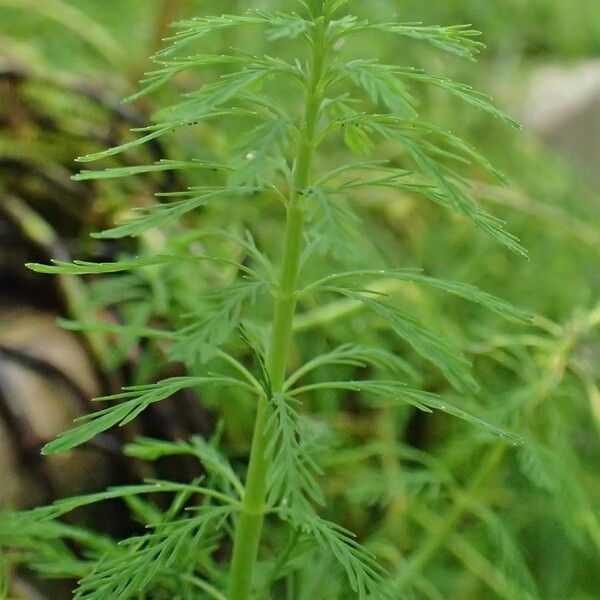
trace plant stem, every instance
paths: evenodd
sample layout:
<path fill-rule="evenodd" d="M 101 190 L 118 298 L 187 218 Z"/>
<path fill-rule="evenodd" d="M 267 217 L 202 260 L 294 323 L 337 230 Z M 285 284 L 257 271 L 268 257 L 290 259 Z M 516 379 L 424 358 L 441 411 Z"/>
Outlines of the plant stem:
<path fill-rule="evenodd" d="M 323 71 L 326 57 L 325 20 L 320 16 L 313 29 L 311 44 L 311 70 L 306 92 L 304 121 L 294 168 L 294 189 L 290 190 L 287 214 L 284 256 L 280 274 L 279 288 L 275 304 L 267 365 L 273 394 L 279 394 L 283 391 L 293 334 L 293 323 L 297 302 L 297 294 L 301 255 L 303 247 L 303 229 L 304 225 L 303 190 L 307 187 L 316 144 L 316 132 L 321 112 Z M 250 455 L 250 459 L 242 508 L 235 536 L 229 587 L 229 600 L 247 600 L 251 597 L 252 579 L 258 553 L 266 506 L 268 472 L 271 465 L 271 459 L 267 454 L 269 439 L 267 428 L 271 412 L 270 399 L 262 394 L 259 399 Z"/>
<path fill-rule="evenodd" d="M 264 517 L 268 473 L 271 461 L 267 454 L 269 439 L 266 433 L 270 412 L 269 399 L 262 394 L 259 399 L 251 449 L 249 466 L 242 509 L 238 524 L 234 545 L 229 593 L 230 600 L 247 600 L 250 596 L 250 592 L 254 567 L 256 561 Z M 288 210 L 285 257 L 281 275 L 281 291 L 275 307 L 268 364 L 273 394 L 281 392 L 286 369 L 291 341 L 291 329 L 296 303 L 294 289 L 297 279 L 302 237 L 303 218 L 300 210 L 290 207 Z M 288 289 L 284 287 L 286 280 Z"/>

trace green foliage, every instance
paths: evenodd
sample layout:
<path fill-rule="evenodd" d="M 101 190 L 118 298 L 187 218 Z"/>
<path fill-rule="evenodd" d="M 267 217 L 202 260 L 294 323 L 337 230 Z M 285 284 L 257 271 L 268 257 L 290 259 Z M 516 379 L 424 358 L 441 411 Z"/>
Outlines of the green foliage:
<path fill-rule="evenodd" d="M 103 402 L 122 401 L 115 405 L 81 417 L 82 424 L 75 428 L 62 434 L 55 440 L 46 445 L 43 450 L 43 454 L 51 454 L 66 451 L 82 444 L 104 431 L 117 424 L 122 426 L 132 421 L 152 404 L 173 396 L 181 390 L 209 384 L 230 385 L 239 385 L 255 391 L 249 384 L 231 377 L 217 376 L 207 377 L 180 377 L 163 380 L 155 384 L 132 386 L 124 389 L 121 393 L 95 399 Z"/>
<path fill-rule="evenodd" d="M 366 234 L 372 214 L 364 210 L 364 196 L 385 193 L 390 206 L 421 197 L 438 206 L 422 208 L 443 245 L 447 241 L 437 220 L 457 215 L 489 235 L 489 239 L 525 257 L 525 250 L 504 224 L 481 207 L 469 176 L 505 183 L 505 177 L 479 152 L 459 136 L 424 119 L 418 84 L 435 89 L 502 123 L 517 124 L 489 102 L 489 98 L 467 86 L 424 70 L 390 65 L 376 59 L 347 59 L 342 44 L 346 37 L 351 45 L 374 35 L 424 42 L 459 58 L 473 59 L 484 48 L 470 26 L 440 27 L 345 15 L 348 0 L 295 2 L 296 12 L 254 10 L 178 22 L 179 31 L 155 57 L 156 66 L 130 101 L 203 79 L 204 83 L 155 113 L 155 124 L 133 130 L 138 136 L 112 149 L 83 156 L 79 162 L 103 161 L 107 169 L 82 171 L 75 180 L 101 182 L 174 172 L 190 185 L 182 191 L 158 193 L 155 205 L 134 208 L 137 216 L 93 236 L 99 240 L 135 239 L 117 262 L 55 261 L 51 265 L 28 265 L 37 272 L 64 276 L 111 276 L 93 280 L 89 302 L 103 307 L 119 305 L 125 324 L 89 322 L 65 323 L 72 330 L 114 335 L 126 343 L 144 337 L 163 363 L 182 364 L 186 375 L 162 379 L 158 368 L 137 385 L 98 399 L 110 405 L 83 418 L 45 448 L 46 455 L 74 448 L 117 425 L 127 425 L 153 404 L 188 390 L 222 416 L 227 430 L 222 442 L 199 437 L 174 441 L 139 438 L 125 447 L 127 456 L 150 462 L 185 454 L 196 459 L 207 475 L 203 483 L 152 482 L 60 501 L 53 505 L 0 520 L 0 544 L 10 549 L 9 562 L 23 563 L 44 575 L 78 580 L 75 598 L 446 598 L 462 593 L 443 552 L 453 555 L 484 586 L 480 597 L 550 598 L 534 581 L 514 539 L 518 534 L 495 513 L 515 511 L 514 486 L 498 502 L 485 496 L 484 487 L 505 456 L 517 455 L 511 478 L 521 472 L 533 490 L 543 490 L 556 496 L 556 515 L 561 527 L 585 531 L 578 544 L 600 539 L 593 495 L 577 482 L 576 468 L 558 468 L 551 447 L 561 442 L 565 464 L 578 465 L 557 423 L 537 406 L 581 377 L 570 371 L 570 350 L 597 325 L 593 311 L 574 327 L 546 329 L 536 320 L 536 334 L 523 334 L 517 323 L 532 321 L 529 314 L 477 287 L 400 266 L 396 257 L 386 269 L 372 262 Z M 66 513 L 98 502 L 122 500 L 149 531 L 120 542 L 61 523 Z M 399 443 L 400 429 L 418 421 L 413 408 L 427 415 L 428 422 L 444 423 L 448 440 L 443 464 L 431 454 Z M 271 44 L 278 56 L 227 49 L 231 54 L 206 54 L 205 42 L 232 31 Z M 509 321 L 510 333 L 500 338 L 481 316 L 480 346 L 470 343 L 461 312 L 480 308 Z M 137 156 L 131 152 L 164 137 L 189 149 L 151 164 L 119 166 Z M 248 422 L 229 462 L 232 411 L 257 407 L 257 426 L 251 440 Z M 461 310 L 456 324 L 445 319 L 441 301 L 427 314 L 437 292 L 475 305 Z M 502 252 L 479 233 L 467 234 L 461 221 L 453 222 L 458 233 L 497 257 Z M 356 405 L 347 412 L 370 423 L 367 434 L 344 430 L 345 402 Z M 316 312 L 327 311 L 325 331 L 291 330 Z M 223 152 L 198 142 L 210 135 L 228 140 Z M 270 219 L 286 214 L 288 231 L 284 237 Z M 240 467 L 239 450 L 252 445 L 248 470 Z M 253 547 L 246 522 L 264 542 Z M 460 524 L 476 523 L 476 537 Z M 168 507 L 152 498 L 168 494 Z M 484 379 L 492 372 L 499 389 Z M 346 527 L 359 531 L 360 544 Z"/>

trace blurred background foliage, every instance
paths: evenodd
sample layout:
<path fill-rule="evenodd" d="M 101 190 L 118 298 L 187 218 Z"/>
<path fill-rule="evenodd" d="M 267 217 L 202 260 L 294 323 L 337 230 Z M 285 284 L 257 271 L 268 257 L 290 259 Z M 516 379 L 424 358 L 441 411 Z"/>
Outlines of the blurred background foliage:
<path fill-rule="evenodd" d="M 470 356 L 481 389 L 475 398 L 454 398 L 456 402 L 523 435 L 526 444 L 514 449 L 444 415 L 426 416 L 408 411 L 370 412 L 349 397 L 321 397 L 308 408 L 335 432 L 335 452 L 324 450 L 330 513 L 361 536 L 414 598 L 597 600 L 600 587 L 600 293 L 600 202 L 598 192 L 573 161 L 527 127 L 518 134 L 432 90 L 422 90 L 422 110 L 429 119 L 462 134 L 511 177 L 512 188 L 495 188 L 471 173 L 480 200 L 507 222 L 531 253 L 528 262 L 510 254 L 464 222 L 415 198 L 385 191 L 358 198 L 357 208 L 380 263 L 423 268 L 430 275 L 473 283 L 537 314 L 532 327 L 511 325 L 461 301 L 409 287 L 392 290 L 423 319 L 454 340 Z M 168 89 L 125 106 L 118 99 L 133 91 L 173 20 L 188 15 L 241 11 L 252 6 L 277 9 L 294 4 L 286 1 L 144 0 L 0 0 L 0 307 L 0 401 L 4 455 L 2 504 L 24 506 L 145 476 L 149 466 L 116 458 L 122 443 L 137 433 L 174 438 L 197 432 L 209 434 L 222 418 L 228 454 L 244 460 L 252 411 L 244 398 L 178 398 L 165 408 L 153 409 L 136 431 L 118 432 L 58 464 L 38 459 L 38 448 L 84 409 L 94 394 L 178 370 L 165 362 L 160 340 L 146 340 L 132 329 L 125 335 L 81 333 L 65 342 L 57 329 L 42 337 L 39 318 L 51 331 L 53 315 L 142 326 L 179 322 L 206 289 L 234 275 L 226 271 L 194 273 L 184 264 L 176 271 L 147 270 L 142 274 L 74 282 L 66 276 L 53 281 L 26 272 L 21 263 L 51 258 L 112 259 L 124 252 L 161 252 L 195 243 L 196 227 L 224 226 L 239 233 L 250 230 L 260 246 L 272 251 L 280 242 L 281 214 L 260 200 L 231 216 L 205 210 L 196 220 L 146 235 L 137 249 L 128 241 L 93 241 L 87 234 L 110 224 L 129 208 L 150 202 L 154 192 L 180 189 L 191 183 L 163 174 L 87 184 L 70 181 L 74 157 L 129 139 L 128 129 L 146 123 Z M 524 117 L 532 80 L 540 65 L 574 65 L 600 59 L 600 12 L 597 0 L 382 0 L 356 4 L 356 11 L 370 17 L 398 14 L 401 20 L 438 24 L 471 23 L 483 32 L 488 49 L 474 66 L 412 44 L 376 36 L 349 52 L 408 65 L 467 82 L 487 92 L 517 118 Z M 309 305 L 300 320 L 296 355 L 309 356 L 337 342 L 373 337 L 411 361 L 421 386 L 452 398 L 453 392 L 434 370 L 401 347 L 376 320 L 342 304 L 327 312 Z M 213 124 L 137 151 L 156 158 L 217 157 L 230 153 L 236 135 Z M 203 51 L 220 52 L 233 46 L 261 53 L 266 41 L 251 30 L 205 41 Z M 171 477 L 193 477 L 197 467 L 173 461 L 151 467 Z M 111 530 L 118 535 L 130 527 L 123 511 L 111 506 Z M 26 574 L 17 574 L 14 593 L 28 598 L 30 585 L 44 587 Z M 244 250 L 224 240 L 217 242 L 241 262 Z M 203 82 L 188 75 L 177 84 L 187 90 Z M 133 153 L 120 160 L 136 165 L 148 159 Z M 330 146 L 326 160 L 334 164 L 342 149 Z M 69 360 L 61 359 L 70 343 L 79 344 Z M 590 136 L 600 118 L 590 113 Z M 35 390 L 27 389 L 34 376 L 40 379 Z"/>

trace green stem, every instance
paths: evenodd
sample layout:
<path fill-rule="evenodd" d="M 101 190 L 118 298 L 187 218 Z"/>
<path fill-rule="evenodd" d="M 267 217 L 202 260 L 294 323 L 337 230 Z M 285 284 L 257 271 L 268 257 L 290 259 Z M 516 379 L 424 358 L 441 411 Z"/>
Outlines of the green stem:
<path fill-rule="evenodd" d="M 326 54 L 325 21 L 319 17 L 314 28 L 311 43 L 311 72 L 307 88 L 304 121 L 294 169 L 294 188 L 291 192 L 288 205 L 284 254 L 274 312 L 267 366 L 273 394 L 280 394 L 283 390 L 292 341 L 294 316 L 296 311 L 298 283 L 303 240 L 304 214 L 302 191 L 307 187 L 316 144 L 316 132 L 321 112 L 322 98 L 322 81 Z M 271 460 L 267 453 L 269 442 L 267 428 L 271 411 L 269 399 L 263 394 L 258 403 L 244 497 L 235 535 L 228 595 L 229 600 L 248 600 L 251 596 L 252 580 L 258 553 L 266 508 L 267 481 Z"/>

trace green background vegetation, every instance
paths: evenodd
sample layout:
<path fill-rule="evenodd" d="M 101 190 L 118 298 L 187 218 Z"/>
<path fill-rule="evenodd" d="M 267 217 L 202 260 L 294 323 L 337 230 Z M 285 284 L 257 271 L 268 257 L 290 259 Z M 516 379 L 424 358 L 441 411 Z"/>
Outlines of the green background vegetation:
<path fill-rule="evenodd" d="M 470 600 L 536 598 L 547 600 L 597 600 L 600 588 L 600 301 L 600 201 L 573 168 L 529 132 L 515 132 L 433 90 L 422 90 L 422 107 L 425 117 L 464 136 L 512 178 L 508 190 L 479 182 L 480 173 L 472 172 L 482 204 L 505 220 L 531 254 L 527 262 L 513 255 L 465 222 L 417 198 L 385 191 L 359 200 L 365 233 L 373 241 L 373 257 L 382 264 L 422 267 L 429 275 L 474 284 L 536 314 L 533 326 L 507 324 L 481 308 L 441 294 L 410 287 L 396 294 L 423 319 L 462 347 L 471 360 L 481 389 L 472 397 L 459 397 L 427 362 L 407 353 L 420 385 L 524 436 L 525 444 L 514 448 L 444 414 L 382 413 L 360 410 L 351 396 L 324 395 L 307 408 L 335 426 L 337 451 L 325 455 L 328 516 L 357 533 L 393 573 L 407 573 L 407 589 L 417 599 Z M 126 124 L 106 125 L 111 114 L 39 80 L 80 81 L 114 100 L 134 91 L 172 18 L 240 11 L 248 7 L 285 8 L 286 2 L 116 0 L 0 1 L 0 60 L 34 74 L 21 93 L 62 125 L 51 136 L 37 122 L 19 139 L 7 128 L 0 129 L 0 159 L 20 152 L 49 167 L 76 171 L 70 158 L 105 147 L 84 133 L 97 130 L 127 139 Z M 518 115 L 531 73 L 542 63 L 568 63 L 600 56 L 600 11 L 595 0 L 431 0 L 379 0 L 362 4 L 364 13 L 399 14 L 400 20 L 439 24 L 470 23 L 482 31 L 488 48 L 475 66 L 393 38 L 373 36 L 351 52 L 413 66 L 466 82 L 494 96 L 496 104 Z M 68 317 L 80 316 L 122 298 L 122 318 L 135 324 L 176 323 L 191 309 L 208 281 L 221 281 L 228 273 L 209 273 L 200 281 L 183 266 L 166 278 L 150 275 L 91 281 L 85 289 L 67 292 L 63 305 Z M 88 239 L 87 233 L 112 223 L 133 201 L 139 204 L 164 181 L 152 176 L 94 184 L 94 202 L 78 206 L 76 197 L 46 204 L 36 184 L 25 204 L 61 234 L 78 257 L 92 259 L 131 248 L 109 247 Z M 338 319 L 321 318 L 315 305 L 311 336 L 300 337 L 294 352 L 303 357 L 349 339 L 373 340 L 394 352 L 404 352 L 389 333 L 361 312 Z M 261 248 L 279 248 L 282 215 L 257 202 L 232 215 L 204 213 L 197 224 L 251 230 Z M 105 338 L 91 342 L 105 370 L 121 371 L 132 346 L 141 348 L 139 361 L 127 373 L 128 384 L 145 382 L 166 367 L 157 344 L 141 345 L 133 333 L 119 338 L 120 353 L 107 352 Z M 225 403 L 207 393 L 201 402 L 224 419 L 224 447 L 235 462 L 246 454 L 252 411 L 243 397 L 233 396 Z M 171 158 L 214 157 L 228 156 L 235 135 L 211 124 L 196 134 L 175 135 L 162 150 Z M 228 33 L 204 43 L 207 53 L 235 46 L 262 53 L 265 41 L 245 32 L 242 37 Z M 188 222 L 185 230 L 171 230 L 143 239 L 141 252 L 176 248 L 195 224 Z M 165 89 L 135 105 L 146 116 L 177 91 Z M 0 168 L 0 193 L 11 185 L 12 174 Z M 189 89 L 200 82 L 186 75 L 178 84 Z M 329 159 L 333 165 L 342 149 L 331 146 Z M 64 214 L 76 215 L 65 225 Z"/>

